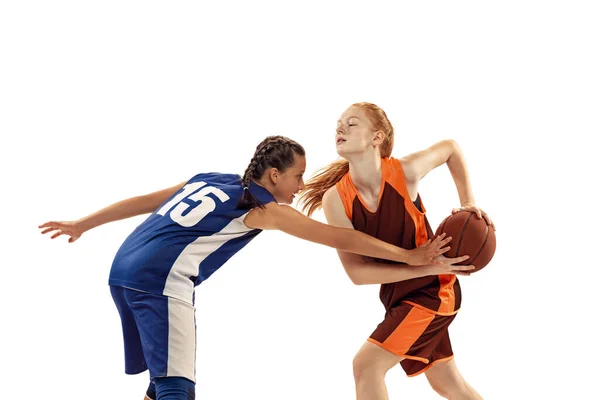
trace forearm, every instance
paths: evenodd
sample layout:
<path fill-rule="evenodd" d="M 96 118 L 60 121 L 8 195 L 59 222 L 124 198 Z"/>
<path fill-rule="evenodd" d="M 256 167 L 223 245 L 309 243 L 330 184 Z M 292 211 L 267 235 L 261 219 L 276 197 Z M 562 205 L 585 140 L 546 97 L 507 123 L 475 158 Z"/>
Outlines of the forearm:
<path fill-rule="evenodd" d="M 395 246 L 356 230 L 345 228 L 336 228 L 340 232 L 332 235 L 333 240 L 332 247 L 345 251 L 357 254 L 399 262 L 407 262 L 409 251 L 405 249 Z"/>
<path fill-rule="evenodd" d="M 124 200 L 120 201 L 87 216 L 77 221 L 78 227 L 84 232 L 109 222 L 120 220 L 147 213 L 153 212 L 157 206 L 155 200 L 146 196 L 137 196 Z"/>
<path fill-rule="evenodd" d="M 277 229 L 296 237 L 351 253 L 357 254 L 399 262 L 408 262 L 413 252 L 377 239 L 362 232 L 349 228 L 335 226 L 315 221 L 305 216 L 289 206 L 281 206 L 270 203 L 265 210 L 252 210 L 243 222 L 247 225 L 256 229 Z"/>
<path fill-rule="evenodd" d="M 430 266 L 389 265 L 370 262 L 356 265 L 345 269 L 352 282 L 357 285 L 378 284 L 383 284 L 402 281 L 436 274 Z"/>
<path fill-rule="evenodd" d="M 465 159 L 459 146 L 454 141 L 454 149 L 447 161 L 447 165 L 455 183 L 459 197 L 461 205 L 470 204 L 475 204 L 475 202 L 468 171 Z"/>

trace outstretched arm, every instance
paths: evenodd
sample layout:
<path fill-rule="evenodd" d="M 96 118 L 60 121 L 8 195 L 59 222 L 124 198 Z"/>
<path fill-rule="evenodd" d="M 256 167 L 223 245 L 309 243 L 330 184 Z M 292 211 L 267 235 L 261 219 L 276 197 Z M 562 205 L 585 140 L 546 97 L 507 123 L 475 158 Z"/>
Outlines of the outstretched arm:
<path fill-rule="evenodd" d="M 450 247 L 443 247 L 448 243 L 439 238 L 421 248 L 409 251 L 395 246 L 360 232 L 350 229 L 336 227 L 316 221 L 304 215 L 291 207 L 279 205 L 273 202 L 266 205 L 264 209 L 257 208 L 252 210 L 245 219 L 245 224 L 251 228 L 267 230 L 272 229 L 280 230 L 296 237 L 306 240 L 353 253 L 417 265 L 432 264 L 434 258 L 444 253 Z"/>
<path fill-rule="evenodd" d="M 392 265 L 380 264 L 353 253 L 338 250 L 338 255 L 347 274 L 353 283 L 358 285 L 369 284 L 381 284 L 402 281 L 420 277 L 445 273 L 468 275 L 473 266 L 453 266 L 452 263 L 458 263 L 469 257 L 462 257 L 451 260 L 444 257 L 436 258 L 442 263 L 415 266 L 405 265 Z M 327 220 L 330 225 L 351 229 L 355 229 L 346 215 L 340 196 L 335 187 L 327 191 L 323 199 L 323 208 Z M 450 241 L 451 237 L 441 241 L 445 244 Z"/>
<path fill-rule="evenodd" d="M 415 185 L 431 171 L 443 164 L 447 164 L 456 186 L 460 201 L 461 207 L 453 210 L 453 213 L 463 210 L 471 211 L 477 214 L 479 218 L 484 218 L 488 224 L 495 228 L 491 220 L 485 212 L 475 205 L 475 200 L 472 189 L 466 161 L 458 144 L 453 140 L 443 140 L 424 150 L 408 155 L 400 160 L 402 164 L 407 183 Z"/>
<path fill-rule="evenodd" d="M 76 221 L 50 221 L 40 225 L 39 228 L 44 230 L 40 233 L 44 234 L 53 232 L 51 238 L 53 239 L 63 235 L 69 236 L 69 242 L 71 243 L 78 239 L 83 233 L 91 229 L 107 223 L 153 212 L 157 208 L 169 198 L 183 187 L 185 182 L 172 187 L 148 194 L 134 197 L 120 201 L 91 214 Z"/>

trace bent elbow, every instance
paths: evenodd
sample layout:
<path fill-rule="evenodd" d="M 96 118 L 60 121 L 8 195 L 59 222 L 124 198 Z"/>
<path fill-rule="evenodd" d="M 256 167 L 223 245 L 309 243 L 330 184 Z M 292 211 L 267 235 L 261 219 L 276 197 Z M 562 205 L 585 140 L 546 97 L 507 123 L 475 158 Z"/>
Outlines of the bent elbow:
<path fill-rule="evenodd" d="M 444 141 L 451 150 L 452 148 L 452 152 L 459 151 L 460 151 L 460 147 L 458 143 L 453 139 L 447 139 Z"/>
<path fill-rule="evenodd" d="M 348 276 L 353 284 L 358 286 L 370 284 L 369 283 L 362 274 L 353 273 L 349 273 Z"/>

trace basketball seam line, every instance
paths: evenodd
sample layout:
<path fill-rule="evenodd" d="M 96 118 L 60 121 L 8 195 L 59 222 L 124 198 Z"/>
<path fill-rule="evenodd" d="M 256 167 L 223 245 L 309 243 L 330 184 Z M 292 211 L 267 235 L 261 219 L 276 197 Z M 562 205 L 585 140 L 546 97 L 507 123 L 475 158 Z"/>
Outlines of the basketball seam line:
<path fill-rule="evenodd" d="M 469 213 L 469 215 L 463 226 L 463 231 L 462 229 L 461 233 L 457 247 L 456 253 L 454 257 L 458 257 L 458 256 L 464 233 L 471 217 L 472 217 L 473 213 Z"/>
<path fill-rule="evenodd" d="M 486 222 L 486 234 L 485 239 L 478 252 L 475 257 L 471 260 L 470 259 L 470 263 L 474 263 L 477 258 L 485 247 L 487 241 L 489 237 L 489 228 Z"/>

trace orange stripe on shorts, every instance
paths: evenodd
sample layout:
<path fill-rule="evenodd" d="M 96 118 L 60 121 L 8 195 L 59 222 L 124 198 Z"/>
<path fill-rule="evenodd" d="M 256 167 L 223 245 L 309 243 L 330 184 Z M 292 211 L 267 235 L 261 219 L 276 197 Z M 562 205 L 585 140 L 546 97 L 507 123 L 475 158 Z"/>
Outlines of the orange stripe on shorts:
<path fill-rule="evenodd" d="M 406 354 L 418 339 L 425 331 L 435 317 L 435 314 L 416 308 L 412 308 L 400 324 L 396 328 L 386 339 L 383 344 L 384 347 L 395 354 Z"/>
<path fill-rule="evenodd" d="M 451 274 L 445 274 L 441 275 L 437 275 L 440 283 L 440 288 L 438 294 L 441 301 L 440 305 L 438 309 L 438 313 L 444 314 L 453 313 L 455 306 L 455 298 L 454 285 L 456 281 L 456 276 Z"/>

